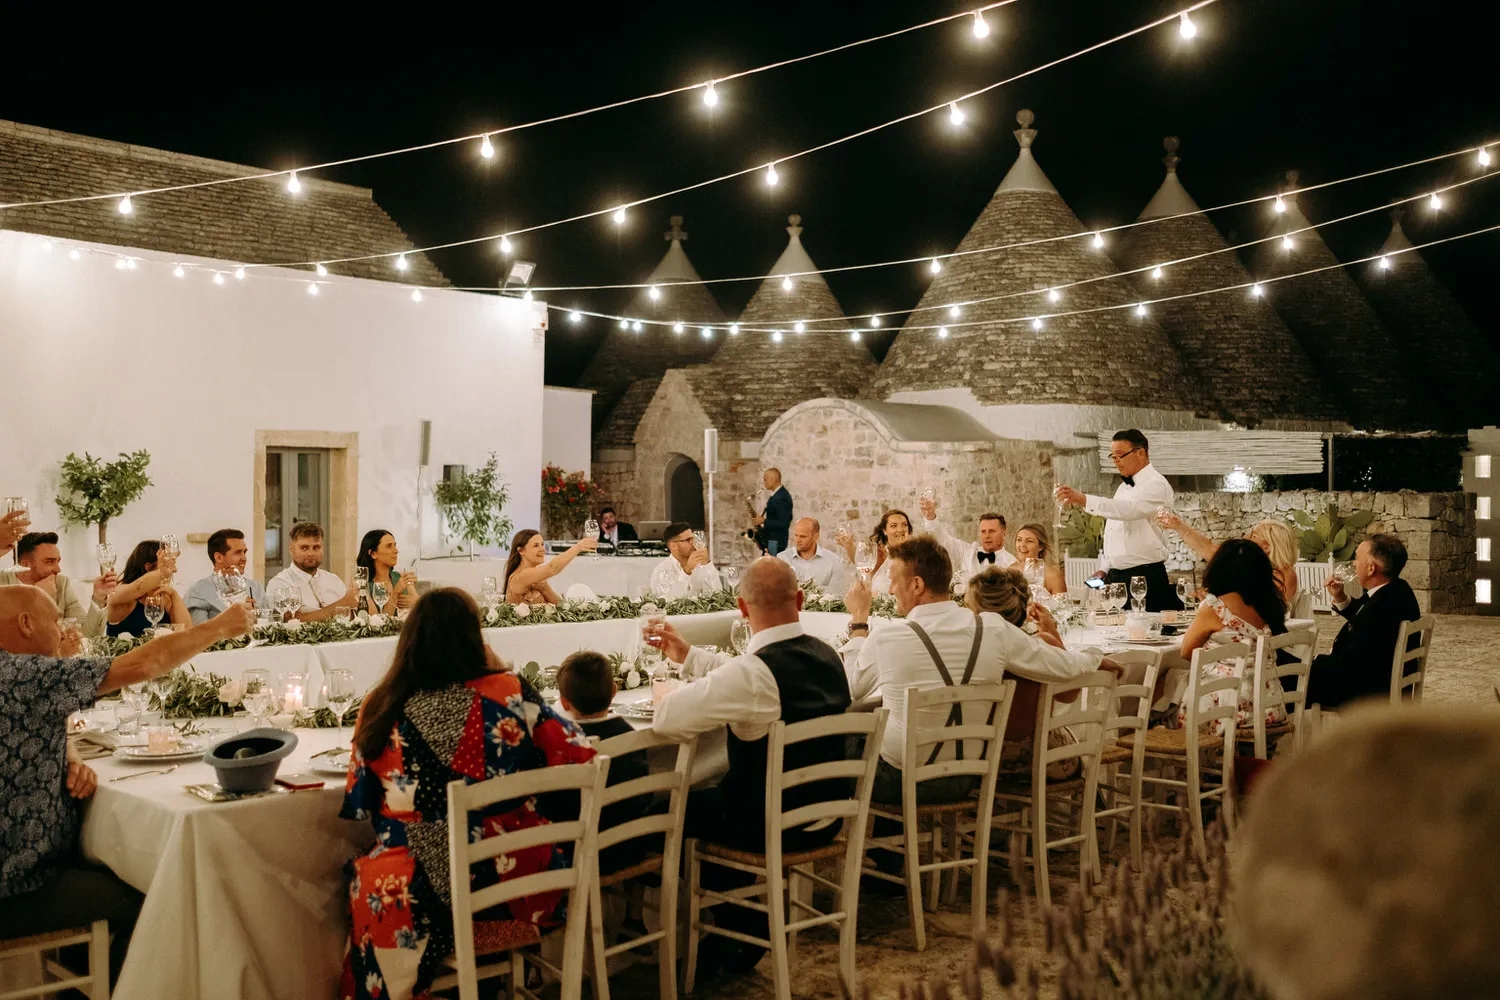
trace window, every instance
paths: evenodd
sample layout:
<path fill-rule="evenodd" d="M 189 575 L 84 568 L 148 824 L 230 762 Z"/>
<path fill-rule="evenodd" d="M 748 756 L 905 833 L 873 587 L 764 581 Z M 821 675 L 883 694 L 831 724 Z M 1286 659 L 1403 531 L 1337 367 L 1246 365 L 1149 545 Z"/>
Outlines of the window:
<path fill-rule="evenodd" d="M 1487 454 L 1475 456 L 1474 472 L 1475 478 L 1491 478 L 1491 470 L 1492 456 Z"/>
<path fill-rule="evenodd" d="M 1492 580 L 1488 578 L 1476 579 L 1476 603 L 1487 605 L 1492 603 Z"/>
<path fill-rule="evenodd" d="M 1478 561 L 1486 562 L 1491 561 L 1492 555 L 1492 538 L 1481 537 L 1477 539 L 1477 557 Z"/>
<path fill-rule="evenodd" d="M 1476 519 L 1485 520 L 1491 519 L 1492 497 L 1482 495 L 1477 497 Z"/>

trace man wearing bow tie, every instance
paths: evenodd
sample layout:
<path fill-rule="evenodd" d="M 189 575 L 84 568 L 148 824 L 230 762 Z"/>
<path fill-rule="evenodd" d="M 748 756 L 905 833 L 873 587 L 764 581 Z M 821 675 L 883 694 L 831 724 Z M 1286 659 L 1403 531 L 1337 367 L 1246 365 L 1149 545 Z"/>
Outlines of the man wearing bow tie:
<path fill-rule="evenodd" d="M 1140 430 L 1126 429 L 1113 434 L 1110 452 L 1112 461 L 1123 480 L 1112 498 L 1084 494 L 1068 486 L 1058 486 L 1056 500 L 1064 506 L 1082 507 L 1089 513 L 1106 518 L 1101 556 L 1107 582 L 1128 584 L 1133 576 L 1144 576 L 1147 583 L 1146 611 L 1182 608 L 1164 568 L 1167 546 L 1163 533 L 1154 516 L 1158 509 L 1172 505 L 1174 492 L 1167 479 L 1150 464 L 1148 439 Z M 1135 607 L 1132 596 L 1127 607 Z"/>
<path fill-rule="evenodd" d="M 957 567 L 964 583 L 992 565 L 1003 569 L 1016 564 L 1016 558 L 1004 549 L 1007 527 L 1005 518 L 1000 513 L 986 512 L 980 516 L 978 524 L 978 541 L 971 543 L 955 538 L 936 518 L 936 500 L 923 497 L 919 501 L 924 520 L 923 531 L 934 536 L 947 551 L 953 566 Z"/>

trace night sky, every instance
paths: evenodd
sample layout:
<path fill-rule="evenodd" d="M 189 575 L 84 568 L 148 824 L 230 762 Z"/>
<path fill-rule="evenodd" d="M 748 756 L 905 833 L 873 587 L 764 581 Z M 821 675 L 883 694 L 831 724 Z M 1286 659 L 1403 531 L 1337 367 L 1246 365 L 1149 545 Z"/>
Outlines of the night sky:
<path fill-rule="evenodd" d="M 969 122 L 958 131 L 939 113 L 780 167 L 781 184 L 770 190 L 758 174 L 635 209 L 623 230 L 603 217 L 518 239 L 518 256 L 538 261 L 537 285 L 641 281 L 662 255 L 668 215 L 686 215 L 687 251 L 704 277 L 764 273 L 784 246 L 787 214 L 803 214 L 807 249 L 822 268 L 953 249 L 1015 158 L 1015 111 L 1034 108 L 1037 160 L 1086 227 L 1132 221 L 1161 181 L 1162 136 L 1182 137 L 1180 177 L 1201 206 L 1270 193 L 1288 167 L 1310 184 L 1500 138 L 1488 29 L 1480 30 L 1475 3 L 1370 0 L 1224 0 L 1194 15 L 1200 36 L 1186 45 L 1171 24 L 965 103 Z M 100 30 L 98 50 L 47 21 L 14 25 L 33 44 L 8 46 L 0 118 L 237 162 L 282 167 L 354 155 L 545 117 L 772 62 L 968 8 L 950 3 L 707 2 L 594 6 L 425 4 L 351 9 L 321 21 L 318 8 L 260 8 L 161 16 L 168 33 L 131 19 Z M 721 86 L 713 114 L 695 92 L 504 136 L 488 164 L 471 143 L 338 169 L 326 176 L 374 188 L 376 198 L 418 245 L 499 232 L 612 205 L 771 160 L 981 87 L 1137 26 L 1181 6 L 1165 2 L 1022 0 L 987 16 L 995 30 L 980 43 L 966 19 Z M 1500 324 L 1493 284 L 1500 239 L 1495 233 L 1423 253 L 1493 340 Z M 1474 174 L 1473 156 L 1303 196 L 1301 206 L 1315 223 Z M 925 284 L 925 268 L 904 266 L 830 277 L 830 284 L 849 313 L 912 307 Z M 1454 191 L 1443 214 L 1413 209 L 1406 229 L 1415 243 L 1500 222 L 1500 180 Z M 548 382 L 569 384 L 606 328 L 599 320 L 575 329 L 555 318 L 547 356 Z M 433 256 L 456 285 L 493 285 L 500 265 L 491 244 Z M 1374 252 L 1389 230 L 1383 212 L 1321 231 L 1341 259 Z M 1233 242 L 1261 236 L 1266 216 L 1230 211 L 1212 217 Z M 558 293 L 551 301 L 606 311 L 622 308 L 630 293 Z M 713 286 L 727 313 L 736 315 L 757 284 Z"/>

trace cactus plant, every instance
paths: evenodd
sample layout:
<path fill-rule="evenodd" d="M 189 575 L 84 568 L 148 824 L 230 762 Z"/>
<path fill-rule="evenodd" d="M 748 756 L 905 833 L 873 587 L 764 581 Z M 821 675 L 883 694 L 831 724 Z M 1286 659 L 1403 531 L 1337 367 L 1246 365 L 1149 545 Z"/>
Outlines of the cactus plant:
<path fill-rule="evenodd" d="M 1356 534 L 1374 519 L 1374 513 L 1367 510 L 1353 510 L 1346 516 L 1340 516 L 1336 502 L 1330 501 L 1324 511 L 1314 516 L 1311 512 L 1299 510 L 1292 512 L 1291 517 L 1298 540 L 1301 560 L 1309 562 L 1343 561 L 1351 558 L 1357 545 Z"/>

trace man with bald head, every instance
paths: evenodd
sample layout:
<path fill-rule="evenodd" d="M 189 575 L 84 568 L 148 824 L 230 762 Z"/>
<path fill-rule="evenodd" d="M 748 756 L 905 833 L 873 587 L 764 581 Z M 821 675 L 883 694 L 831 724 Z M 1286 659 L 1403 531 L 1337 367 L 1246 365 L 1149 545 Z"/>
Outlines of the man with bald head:
<path fill-rule="evenodd" d="M 779 554 L 778 558 L 790 565 L 799 581 L 814 583 L 826 592 L 842 593 L 841 587 L 847 587 L 843 570 L 847 563 L 829 550 L 820 546 L 820 526 L 818 521 L 810 517 L 803 517 L 795 522 L 792 529 L 792 546 Z"/>
<path fill-rule="evenodd" d="M 792 567 L 778 559 L 766 556 L 753 562 L 742 579 L 738 595 L 739 610 L 749 621 L 753 635 L 743 656 L 730 657 L 689 646 L 668 623 L 654 637 L 667 657 L 681 666 L 691 682 L 665 696 L 655 710 L 654 731 L 682 742 L 722 726 L 727 727 L 729 770 L 718 787 L 698 790 L 689 798 L 684 836 L 759 854 L 765 852 L 765 789 L 767 778 L 767 737 L 770 725 L 779 720 L 792 723 L 845 712 L 852 703 L 841 659 L 827 643 L 805 634 L 799 619 L 803 596 Z M 699 974 L 711 976 L 721 970 L 749 971 L 764 953 L 762 949 L 710 935 L 700 953 Z M 845 758 L 844 742 L 841 738 L 802 742 L 786 748 L 785 770 Z M 823 821 L 783 832 L 782 849 L 790 853 L 831 844 L 840 827 L 838 821 Z M 853 793 L 847 781 L 825 781 L 789 789 L 782 796 L 785 811 Z M 766 916 L 734 905 L 716 908 L 717 925 L 760 938 L 768 936 Z M 704 885 L 721 891 L 751 883 L 751 877 L 704 860 Z"/>
<path fill-rule="evenodd" d="M 142 896 L 105 869 L 89 866 L 78 857 L 79 805 L 69 796 L 65 722 L 71 713 L 89 708 L 99 695 L 173 670 L 216 642 L 243 634 L 253 624 L 252 610 L 237 604 L 207 623 L 156 639 L 116 658 L 64 657 L 60 611 L 52 600 L 34 585 L 0 586 L 0 940 L 109 921 L 112 937 L 110 956 L 112 977 L 119 972 Z"/>

